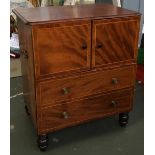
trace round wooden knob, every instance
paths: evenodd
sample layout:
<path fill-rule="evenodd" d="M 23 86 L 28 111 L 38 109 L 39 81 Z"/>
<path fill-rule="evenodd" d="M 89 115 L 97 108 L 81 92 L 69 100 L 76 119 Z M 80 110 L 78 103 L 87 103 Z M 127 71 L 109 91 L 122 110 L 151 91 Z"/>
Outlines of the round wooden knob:
<path fill-rule="evenodd" d="M 117 84 L 118 82 L 117 78 L 112 78 L 112 82 L 113 84 Z"/>
<path fill-rule="evenodd" d="M 98 48 L 102 48 L 103 46 L 103 44 L 102 43 L 98 43 L 96 47 Z"/>
<path fill-rule="evenodd" d="M 82 44 L 82 49 L 87 49 L 87 44 L 85 43 Z"/>

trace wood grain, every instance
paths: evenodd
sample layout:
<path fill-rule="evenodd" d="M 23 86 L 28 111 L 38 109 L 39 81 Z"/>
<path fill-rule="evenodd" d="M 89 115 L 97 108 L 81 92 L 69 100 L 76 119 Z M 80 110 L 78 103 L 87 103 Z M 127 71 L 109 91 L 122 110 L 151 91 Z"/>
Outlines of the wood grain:
<path fill-rule="evenodd" d="M 133 55 L 137 52 L 138 42 L 137 33 L 139 29 L 138 24 L 139 26 L 139 17 L 128 17 L 126 18 L 115 18 L 111 19 L 95 20 L 93 22 L 93 36 L 92 55 L 92 66 L 95 67 L 106 65 L 116 62 L 120 62 L 133 59 L 137 58 Z"/>
<path fill-rule="evenodd" d="M 34 46 L 35 56 L 36 78 L 39 78 L 38 79 L 47 75 L 52 75 L 58 73 L 66 72 L 76 70 L 86 70 L 90 69 L 90 65 L 91 35 L 91 22 L 89 21 L 82 21 L 80 22 L 72 22 L 55 24 L 51 24 L 44 26 L 37 26 L 33 28 Z"/>
<path fill-rule="evenodd" d="M 37 129 L 37 134 L 45 134 L 67 127 L 79 124 L 87 121 L 125 112 L 131 111 L 133 106 L 133 101 L 136 67 L 138 43 L 138 35 L 140 23 L 140 14 L 136 12 L 120 8 L 107 4 L 96 4 L 94 5 L 70 6 L 35 8 L 24 9 L 20 8 L 15 9 L 14 12 L 17 16 L 18 20 L 20 47 L 21 51 L 21 56 L 23 80 L 24 99 L 30 110 L 32 118 Z"/>
<path fill-rule="evenodd" d="M 127 87 L 133 86 L 135 81 L 135 66 L 129 66 L 127 67 L 119 68 L 106 71 L 90 73 L 89 74 L 67 78 L 65 78 L 54 80 L 50 80 L 42 82 L 40 82 L 37 86 L 37 92 L 39 93 L 39 97 L 37 98 L 37 102 L 39 106 L 44 106 L 57 104 L 57 102 L 61 101 L 65 101 L 72 100 L 76 98 L 80 98 L 86 96 L 87 96 L 101 92 L 103 92 L 120 89 Z M 113 78 L 117 78 L 117 84 L 112 83 Z M 68 93 L 65 93 L 63 90 L 64 88 L 68 90 Z"/>
<path fill-rule="evenodd" d="M 86 99 L 82 99 L 78 101 L 75 101 L 71 103 L 63 103 L 55 106 L 43 108 L 41 111 L 39 129 L 39 133 L 52 131 L 61 129 L 65 127 L 71 126 L 76 124 L 76 125 L 86 121 L 98 118 L 109 115 L 118 113 L 122 111 L 127 111 L 131 110 L 132 104 L 132 99 L 133 89 L 131 88 L 127 89 L 110 93 L 105 94 L 101 94 Z M 67 113 L 68 117 L 64 117 L 63 112 Z M 116 102 L 115 106 L 111 103 Z"/>
<path fill-rule="evenodd" d="M 81 5 L 69 6 L 54 6 L 48 7 L 28 8 L 17 8 L 12 11 L 18 16 L 27 24 L 42 24 L 60 21 L 75 20 L 83 19 L 106 18 L 117 17 L 132 16 L 139 15 L 139 13 L 134 11 L 132 11 L 118 7 L 109 4 L 105 4 L 102 3 L 98 4 Z"/>

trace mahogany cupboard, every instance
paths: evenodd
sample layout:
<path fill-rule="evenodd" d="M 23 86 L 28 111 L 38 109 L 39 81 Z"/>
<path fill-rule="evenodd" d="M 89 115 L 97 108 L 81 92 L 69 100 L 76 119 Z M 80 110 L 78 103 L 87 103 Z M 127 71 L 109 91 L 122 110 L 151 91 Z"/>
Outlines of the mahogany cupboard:
<path fill-rule="evenodd" d="M 28 9 L 18 8 L 13 11 L 17 15 L 18 21 L 19 35 L 22 67 L 25 108 L 28 114 L 31 114 L 38 136 L 38 143 L 40 150 L 45 150 L 48 145 L 48 138 L 47 134 L 51 132 L 92 120 L 115 114 L 119 114 L 119 122 L 121 126 L 126 126 L 129 117 L 128 114 L 133 108 L 133 101 L 138 45 L 140 14 L 136 12 L 131 11 L 107 4 L 95 4 L 91 5 L 71 6 L 61 6 L 37 8 L 30 8 Z"/>

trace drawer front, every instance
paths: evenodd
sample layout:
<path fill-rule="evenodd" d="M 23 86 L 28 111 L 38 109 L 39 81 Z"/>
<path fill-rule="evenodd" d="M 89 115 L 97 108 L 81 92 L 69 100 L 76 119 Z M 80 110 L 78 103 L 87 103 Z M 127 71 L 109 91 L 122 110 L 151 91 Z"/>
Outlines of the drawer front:
<path fill-rule="evenodd" d="M 132 88 L 130 89 L 126 89 L 121 91 L 111 92 L 113 93 L 102 94 L 89 98 L 72 102 L 68 103 L 65 103 L 57 105 L 51 107 L 41 108 L 39 123 L 39 131 L 42 132 L 46 130 L 50 131 L 59 129 L 76 124 L 89 120 L 102 117 L 105 116 L 110 115 L 121 112 L 122 111 L 130 111 L 132 107 L 133 94 L 133 90 Z"/>
<path fill-rule="evenodd" d="M 35 60 L 36 74 L 36 78 L 42 78 L 46 76 L 46 77 L 54 74 L 61 74 L 65 72 L 81 70 L 88 70 L 90 67 L 90 50 L 91 44 L 90 46 L 91 40 L 90 36 L 91 34 L 91 22 L 87 20 L 83 21 L 72 22 L 62 23 L 56 23 L 44 25 L 40 25 L 36 26 L 33 29 L 34 47 L 35 53 L 34 51 Z"/>
<path fill-rule="evenodd" d="M 91 73 L 79 76 L 54 80 L 41 82 L 38 85 L 38 93 L 37 93 L 39 97 L 38 100 L 40 106 L 44 106 L 57 104 L 57 102 L 64 101 L 73 100 L 71 99 L 80 98 L 86 96 L 87 96 L 101 92 L 109 91 L 114 90 L 120 89 L 134 85 L 135 79 L 135 66 L 130 66 L 121 68 L 117 69 L 114 69 L 106 71 L 103 71 Z"/>

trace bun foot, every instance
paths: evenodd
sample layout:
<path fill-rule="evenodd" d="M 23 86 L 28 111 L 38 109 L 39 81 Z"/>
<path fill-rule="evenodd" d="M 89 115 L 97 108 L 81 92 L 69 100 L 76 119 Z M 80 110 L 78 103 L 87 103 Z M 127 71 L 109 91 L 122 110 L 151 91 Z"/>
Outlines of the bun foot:
<path fill-rule="evenodd" d="M 44 135 L 40 135 L 39 134 L 38 139 L 37 143 L 38 141 L 38 146 L 41 152 L 42 151 L 46 151 L 46 150 L 48 146 L 48 135 L 46 134 L 42 134 Z"/>
<path fill-rule="evenodd" d="M 121 127 L 126 127 L 126 126 L 128 123 L 129 118 L 129 114 L 127 113 L 120 113 L 119 116 L 119 123 Z"/>

